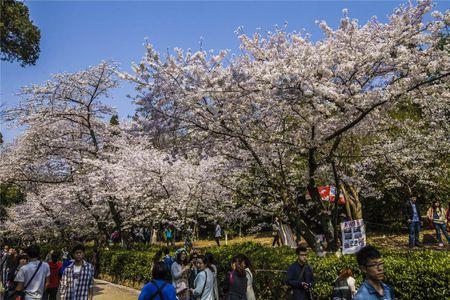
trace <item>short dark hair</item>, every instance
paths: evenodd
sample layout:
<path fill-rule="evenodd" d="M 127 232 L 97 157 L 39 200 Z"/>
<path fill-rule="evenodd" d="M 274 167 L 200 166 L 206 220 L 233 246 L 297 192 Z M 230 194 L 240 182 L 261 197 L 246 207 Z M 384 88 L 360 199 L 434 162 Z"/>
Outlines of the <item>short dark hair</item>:
<path fill-rule="evenodd" d="M 211 265 L 215 264 L 215 260 L 213 254 L 209 252 L 205 254 L 205 258 L 207 261 L 209 265 Z"/>
<path fill-rule="evenodd" d="M 307 251 L 306 247 L 302 246 L 298 246 L 296 249 L 296 251 L 295 251 L 297 255 L 301 252 L 307 252 Z"/>
<path fill-rule="evenodd" d="M 80 250 L 84 252 L 85 252 L 85 246 L 81 244 L 77 244 L 77 245 L 73 247 L 72 252 L 72 254 L 75 254 L 75 252 Z"/>
<path fill-rule="evenodd" d="M 55 251 L 51 254 L 51 258 L 52 262 L 56 263 L 59 259 L 60 255 L 61 254 L 57 251 Z"/>
<path fill-rule="evenodd" d="M 38 245 L 32 245 L 28 247 L 25 252 L 27 252 L 26 253 L 30 259 L 35 258 L 39 258 L 40 256 L 40 249 Z"/>
<path fill-rule="evenodd" d="M 205 263 L 206 266 L 208 263 L 208 262 L 204 255 L 198 254 L 197 257 L 197 259 L 201 259 L 203 263 Z"/>
<path fill-rule="evenodd" d="M 28 262 L 29 259 L 27 255 L 26 254 L 22 254 L 17 257 L 17 261 L 19 261 L 23 259 L 27 260 Z"/>
<path fill-rule="evenodd" d="M 373 259 L 377 259 L 381 258 L 381 254 L 380 253 L 375 247 L 371 245 L 367 245 L 359 250 L 356 255 L 356 258 L 359 266 L 366 266 L 368 262 L 368 260 Z"/>
<path fill-rule="evenodd" d="M 164 247 L 163 251 L 165 255 L 168 255 L 169 253 L 169 249 L 166 247 Z"/>
<path fill-rule="evenodd" d="M 154 263 L 152 271 L 152 278 L 155 280 L 162 280 L 166 279 L 168 272 L 168 270 L 164 262 L 159 261 Z"/>

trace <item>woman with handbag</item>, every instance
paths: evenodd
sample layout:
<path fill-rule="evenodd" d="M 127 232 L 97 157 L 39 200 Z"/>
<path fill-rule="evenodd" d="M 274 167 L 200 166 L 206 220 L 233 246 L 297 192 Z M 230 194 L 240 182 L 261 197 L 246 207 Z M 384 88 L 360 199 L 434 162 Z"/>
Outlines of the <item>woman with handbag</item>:
<path fill-rule="evenodd" d="M 188 273 L 191 266 L 188 263 L 186 250 L 183 248 L 177 250 L 175 254 L 176 258 L 174 262 L 171 267 L 172 283 L 176 290 L 177 296 L 180 300 L 189 300 L 188 277 Z"/>
<path fill-rule="evenodd" d="M 28 262 L 28 256 L 25 254 L 21 254 L 23 255 L 18 255 L 17 260 L 18 264 L 9 271 L 8 278 L 9 283 L 8 284 L 8 288 L 5 295 L 5 300 L 13 300 L 15 299 L 14 294 L 15 296 L 16 283 L 14 280 L 21 267 L 25 266 Z"/>
<path fill-rule="evenodd" d="M 247 280 L 247 290 L 246 294 L 247 300 L 256 300 L 256 299 L 253 287 L 254 278 L 251 270 L 252 266 L 250 259 L 247 256 L 243 255 L 242 254 L 243 266 L 241 266 L 245 269 Z"/>
<path fill-rule="evenodd" d="M 198 270 L 198 273 L 195 279 L 194 283 L 194 287 L 191 291 L 193 295 L 194 299 L 203 300 L 215 300 L 214 289 L 214 276 L 210 267 L 207 263 L 205 256 L 199 254 L 195 263 Z"/>
<path fill-rule="evenodd" d="M 226 296 L 225 299 L 228 300 L 247 300 L 247 280 L 244 261 L 242 255 L 238 255 L 232 259 L 231 266 L 231 271 L 227 275 L 225 279 L 224 286 L 224 292 Z"/>
<path fill-rule="evenodd" d="M 447 232 L 445 222 L 446 224 L 446 219 L 444 207 L 443 209 L 439 201 L 434 201 L 432 206 L 429 208 L 427 212 L 427 216 L 429 219 L 433 224 L 436 231 L 436 238 L 439 242 L 439 246 L 442 247 L 444 246 L 442 241 L 441 232 L 442 230 L 442 232 L 446 238 L 448 243 L 450 244 L 450 237 L 448 233 Z"/>
<path fill-rule="evenodd" d="M 208 266 L 211 270 L 213 274 L 214 292 L 214 298 L 215 300 L 219 300 L 221 298 L 219 298 L 218 279 L 218 271 L 214 257 L 212 253 L 206 253 L 205 256 L 206 261 L 207 259 L 207 264 Z"/>

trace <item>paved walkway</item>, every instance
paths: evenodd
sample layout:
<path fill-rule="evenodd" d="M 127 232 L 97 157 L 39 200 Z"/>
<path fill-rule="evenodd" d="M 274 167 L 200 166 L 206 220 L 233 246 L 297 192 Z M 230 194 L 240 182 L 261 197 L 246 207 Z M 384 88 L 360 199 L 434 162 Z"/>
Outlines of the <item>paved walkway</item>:
<path fill-rule="evenodd" d="M 139 291 L 134 289 L 110 283 L 106 281 L 100 280 L 95 280 L 94 291 L 94 299 L 97 300 L 138 300 Z"/>

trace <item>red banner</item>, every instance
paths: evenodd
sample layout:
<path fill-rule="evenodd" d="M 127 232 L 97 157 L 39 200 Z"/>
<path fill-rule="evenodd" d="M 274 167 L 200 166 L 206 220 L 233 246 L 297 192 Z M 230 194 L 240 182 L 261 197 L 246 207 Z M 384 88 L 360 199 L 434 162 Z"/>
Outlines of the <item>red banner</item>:
<path fill-rule="evenodd" d="M 326 185 L 328 186 L 322 186 L 318 187 L 318 190 L 321 197 L 322 201 L 328 201 L 332 203 L 334 203 L 336 191 L 334 186 Z M 339 199 L 339 204 L 345 204 L 345 199 L 342 193 L 341 192 Z"/>

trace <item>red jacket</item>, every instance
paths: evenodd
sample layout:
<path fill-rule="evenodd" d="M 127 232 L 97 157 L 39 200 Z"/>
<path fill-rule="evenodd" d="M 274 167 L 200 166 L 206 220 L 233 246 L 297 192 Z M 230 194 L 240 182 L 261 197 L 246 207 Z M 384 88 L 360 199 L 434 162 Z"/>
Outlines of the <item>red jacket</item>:
<path fill-rule="evenodd" d="M 59 275 L 59 271 L 62 267 L 62 262 L 59 261 L 55 263 L 51 261 L 47 264 L 49 264 L 50 269 L 49 288 L 57 288 L 59 285 L 60 280 Z"/>

